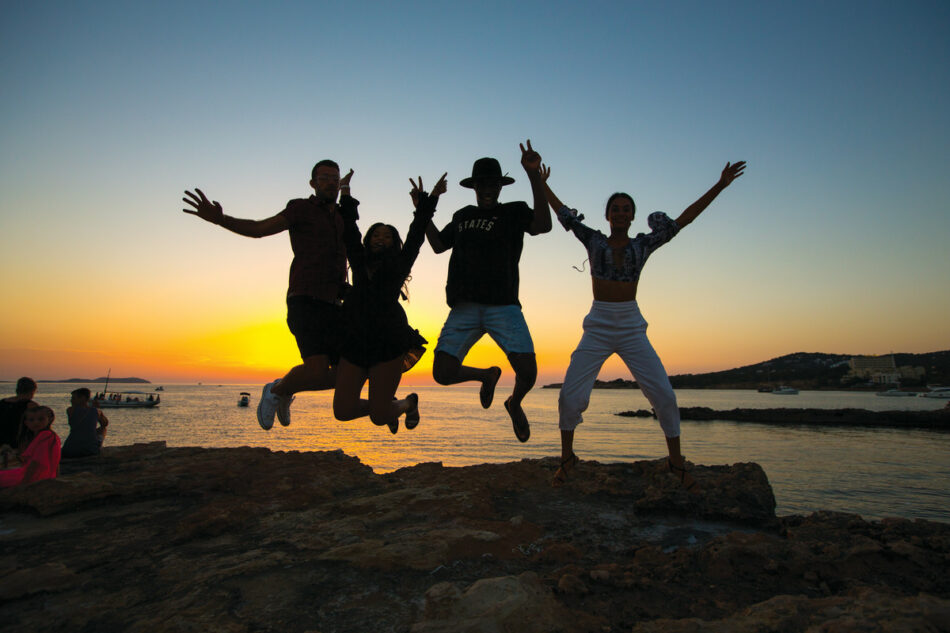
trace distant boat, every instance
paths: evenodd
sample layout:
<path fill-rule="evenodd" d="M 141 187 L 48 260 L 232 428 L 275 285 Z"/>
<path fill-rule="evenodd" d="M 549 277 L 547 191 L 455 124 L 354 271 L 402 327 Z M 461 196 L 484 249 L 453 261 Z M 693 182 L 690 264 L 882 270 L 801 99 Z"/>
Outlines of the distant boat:
<path fill-rule="evenodd" d="M 152 393 L 140 391 L 128 391 L 124 392 L 104 392 L 93 399 L 94 406 L 101 408 L 151 408 L 157 406 L 160 402 L 160 395 L 153 395 Z"/>
<path fill-rule="evenodd" d="M 777 395 L 796 395 L 800 392 L 798 390 L 792 387 L 786 386 L 780 386 L 774 389 L 770 392 Z"/>
<path fill-rule="evenodd" d="M 164 387 L 163 386 L 159 386 L 155 388 L 155 391 L 164 391 Z"/>
<path fill-rule="evenodd" d="M 112 392 L 108 393 L 108 385 L 111 374 L 111 367 L 107 374 L 103 391 L 100 393 L 96 393 L 92 401 L 93 405 L 102 408 L 151 408 L 157 406 L 160 402 L 160 395 L 155 395 L 151 393 L 142 391 Z"/>
<path fill-rule="evenodd" d="M 248 407 L 250 400 L 250 393 L 246 392 L 240 392 L 240 397 L 238 401 L 237 406 L 242 407 Z"/>
<path fill-rule="evenodd" d="M 946 399 L 950 399 L 950 387 L 933 387 L 930 391 L 917 394 L 921 397 L 934 398 Z"/>
<path fill-rule="evenodd" d="M 912 397 L 917 395 L 913 392 L 902 391 L 898 389 L 891 389 L 884 391 L 880 392 L 876 392 L 875 396 L 888 397 Z"/>

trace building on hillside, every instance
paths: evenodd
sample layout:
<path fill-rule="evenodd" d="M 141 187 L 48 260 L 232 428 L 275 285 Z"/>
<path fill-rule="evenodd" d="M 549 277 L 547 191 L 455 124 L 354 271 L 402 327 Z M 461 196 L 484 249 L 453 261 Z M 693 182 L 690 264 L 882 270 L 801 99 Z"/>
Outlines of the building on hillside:
<path fill-rule="evenodd" d="M 893 354 L 876 356 L 852 356 L 849 362 L 850 370 L 845 378 L 855 377 L 864 378 L 879 384 L 897 384 L 902 379 L 919 379 L 923 377 L 926 370 L 922 367 L 902 366 L 898 367 Z"/>

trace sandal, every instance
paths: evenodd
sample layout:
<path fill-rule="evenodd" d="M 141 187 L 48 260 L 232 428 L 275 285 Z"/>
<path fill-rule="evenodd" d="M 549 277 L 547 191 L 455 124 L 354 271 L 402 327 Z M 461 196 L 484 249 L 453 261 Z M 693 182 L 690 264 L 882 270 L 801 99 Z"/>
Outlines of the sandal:
<path fill-rule="evenodd" d="M 685 467 L 685 456 L 684 459 L 684 466 L 682 467 L 674 465 L 672 461 L 668 458 L 667 460 L 670 471 L 674 473 L 674 475 L 679 472 L 680 483 L 684 485 L 687 492 L 693 492 L 698 486 L 698 484 L 694 478 L 690 475 L 691 482 L 687 485 L 685 481 L 686 476 L 691 472 Z"/>
<path fill-rule="evenodd" d="M 409 407 L 405 413 L 404 425 L 407 430 L 412 430 L 417 426 L 420 420 L 420 417 L 418 409 L 418 395 L 415 393 L 410 393 L 405 397 L 409 404 Z"/>
<path fill-rule="evenodd" d="M 559 487 L 564 485 L 567 480 L 567 472 L 571 469 L 575 468 L 579 463 L 579 459 L 576 454 L 572 452 L 570 456 L 566 459 L 561 461 L 552 481 L 552 487 Z"/>
<path fill-rule="evenodd" d="M 505 408 L 511 418 L 514 432 L 518 440 L 523 443 L 527 442 L 530 437 L 530 426 L 523 410 L 519 407 L 516 412 L 512 412 L 511 405 L 512 396 L 503 403 Z"/>
<path fill-rule="evenodd" d="M 481 406 L 486 409 L 490 408 L 492 403 L 496 385 L 501 376 L 502 372 L 499 367 L 492 367 L 487 371 L 491 372 L 490 377 L 482 383 L 479 394 Z"/>

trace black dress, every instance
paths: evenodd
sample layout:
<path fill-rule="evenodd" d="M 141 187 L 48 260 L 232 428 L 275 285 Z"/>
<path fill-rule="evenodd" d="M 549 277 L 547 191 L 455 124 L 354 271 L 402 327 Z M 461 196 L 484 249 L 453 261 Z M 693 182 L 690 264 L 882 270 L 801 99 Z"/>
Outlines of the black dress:
<path fill-rule="evenodd" d="M 340 210 L 344 223 L 343 238 L 352 273 L 352 287 L 344 300 L 343 311 L 343 341 L 340 355 L 354 365 L 367 369 L 377 364 L 403 357 L 403 372 L 411 368 L 424 353 L 426 341 L 417 330 L 410 327 L 405 312 L 399 302 L 402 287 L 410 273 L 424 239 L 426 227 L 434 214 L 436 200 L 422 193 L 401 252 L 385 255 L 376 261 L 372 275 L 368 271 L 367 262 L 368 256 L 362 243 L 362 236 L 357 225 L 359 202 L 350 196 L 341 196 Z"/>

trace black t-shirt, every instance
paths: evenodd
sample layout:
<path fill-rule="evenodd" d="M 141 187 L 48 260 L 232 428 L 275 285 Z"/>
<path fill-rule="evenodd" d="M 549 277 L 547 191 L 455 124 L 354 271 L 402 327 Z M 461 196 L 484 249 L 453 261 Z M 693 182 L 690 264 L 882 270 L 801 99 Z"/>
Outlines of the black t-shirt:
<path fill-rule="evenodd" d="M 447 304 L 452 307 L 461 302 L 472 302 L 490 305 L 519 305 L 519 273 L 518 266 L 523 246 L 523 238 L 533 219 L 535 213 L 525 202 L 517 201 L 498 205 L 490 209 L 468 206 L 456 212 L 451 222 L 440 233 L 441 240 L 448 247 L 452 248 L 446 287 Z"/>
<path fill-rule="evenodd" d="M 29 406 L 38 406 L 31 400 L 12 400 L 4 399 L 0 401 L 0 445 L 7 444 L 13 448 L 17 448 L 17 436 L 19 432 L 21 419 L 24 413 Z"/>

